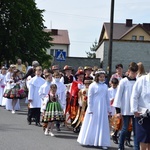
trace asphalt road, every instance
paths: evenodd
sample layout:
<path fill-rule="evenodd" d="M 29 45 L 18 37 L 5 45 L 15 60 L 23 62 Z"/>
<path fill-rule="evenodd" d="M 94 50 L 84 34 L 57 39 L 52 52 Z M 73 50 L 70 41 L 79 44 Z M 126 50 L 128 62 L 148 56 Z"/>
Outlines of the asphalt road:
<path fill-rule="evenodd" d="M 71 129 L 65 127 L 61 127 L 61 131 L 57 132 L 54 128 L 54 131 L 55 137 L 47 136 L 44 135 L 42 127 L 38 127 L 33 123 L 32 125 L 28 125 L 26 120 L 27 116 L 27 107 L 23 100 L 21 100 L 21 110 L 16 112 L 16 114 L 12 114 L 11 112 L 6 110 L 2 107 L 0 107 L 0 150 L 88 150 L 86 149 L 93 150 L 100 149 L 100 147 L 84 147 L 79 144 L 76 140 L 77 140 L 78 134 L 72 132 Z M 117 150 L 117 145 L 113 144 L 111 140 L 112 147 L 109 148 L 109 150 Z M 129 150 L 132 148 L 126 148 Z"/>

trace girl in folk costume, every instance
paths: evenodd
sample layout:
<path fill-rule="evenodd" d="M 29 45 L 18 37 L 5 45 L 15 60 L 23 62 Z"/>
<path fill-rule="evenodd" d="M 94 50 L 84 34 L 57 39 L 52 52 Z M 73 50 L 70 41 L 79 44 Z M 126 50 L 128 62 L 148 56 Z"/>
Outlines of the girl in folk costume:
<path fill-rule="evenodd" d="M 46 73 L 45 75 L 45 79 L 46 81 L 45 82 L 40 88 L 38 92 L 41 99 L 41 111 L 43 114 L 44 117 L 44 112 L 42 108 L 44 101 L 45 96 L 48 95 L 49 91 L 50 91 L 50 87 L 52 80 L 52 73 Z M 43 129 L 44 131 L 47 126 L 47 123 L 43 123 L 43 126 L 42 124 L 43 127 Z M 43 118 L 42 117 L 42 122 L 43 122 Z"/>
<path fill-rule="evenodd" d="M 90 80 L 84 80 L 84 88 L 79 91 L 78 94 L 78 104 L 79 102 L 78 112 L 75 119 L 72 124 L 76 124 L 75 129 L 78 128 L 79 128 L 83 121 L 87 106 L 87 101 L 89 100 L 87 100 L 89 85 L 94 81 Z"/>
<path fill-rule="evenodd" d="M 2 67 L 1 69 L 0 80 L 0 106 L 3 106 L 2 101 L 3 103 L 2 99 L 3 101 L 3 95 L 5 86 L 5 82 L 6 70 L 7 70 L 6 67 Z"/>
<path fill-rule="evenodd" d="M 13 83 L 12 85 L 13 81 L 12 77 L 15 69 L 15 65 L 11 64 L 9 69 L 8 70 L 8 71 L 5 77 L 6 86 L 4 90 L 4 92 L 7 88 L 8 87 L 13 87 Z M 4 102 L 6 106 L 6 110 L 12 110 L 12 113 L 16 112 L 14 110 L 19 110 L 20 108 L 20 104 L 18 99 L 15 105 L 15 102 L 14 103 L 15 106 L 14 109 L 13 111 L 12 104 L 12 99 L 10 98 L 4 98 L 3 101 L 6 101 Z"/>
<path fill-rule="evenodd" d="M 59 99 L 57 94 L 56 93 L 57 89 L 57 85 L 55 84 L 51 84 L 49 93 L 48 94 L 44 99 L 44 102 L 45 108 L 43 106 L 43 109 L 45 109 L 44 117 L 44 122 L 48 122 L 47 128 L 45 130 L 45 135 L 49 135 L 54 136 L 53 132 L 54 122 L 57 121 L 61 122 L 65 120 L 64 115 L 63 109 L 62 108 L 63 106 L 61 104 L 60 99 Z M 50 133 L 49 131 L 50 128 Z"/>
<path fill-rule="evenodd" d="M 28 110 L 28 123 L 30 126 L 32 117 L 35 117 L 36 126 L 40 126 L 39 127 L 41 126 L 40 121 L 40 115 L 41 101 L 40 97 L 38 93 L 38 92 L 40 88 L 45 82 L 45 80 L 41 77 L 42 73 L 42 68 L 43 67 L 40 66 L 36 67 L 35 75 L 31 80 L 29 84 L 29 91 L 28 96 L 29 106 L 30 108 Z"/>
<path fill-rule="evenodd" d="M 80 132 L 77 140 L 80 144 L 84 145 L 97 146 L 102 146 L 102 149 L 107 149 L 108 146 L 110 146 L 110 134 L 109 127 L 108 114 L 111 114 L 110 103 L 108 96 L 108 89 L 106 84 L 105 83 L 105 72 L 103 71 L 97 71 L 95 74 L 95 81 L 91 84 L 90 84 L 88 92 L 88 105 Z"/>
<path fill-rule="evenodd" d="M 18 92 L 20 88 L 20 72 L 17 68 L 17 70 L 14 70 L 12 77 L 13 82 L 11 83 L 14 87 L 12 89 L 10 94 L 10 98 L 12 98 L 12 112 L 14 115 L 15 111 L 15 106 L 17 102 L 19 97 L 19 93 Z"/>
<path fill-rule="evenodd" d="M 57 89 L 56 94 L 57 92 L 58 97 L 60 100 L 60 101 L 62 108 L 64 111 L 65 113 L 66 103 L 66 86 L 61 82 L 60 81 L 60 76 L 61 76 L 59 72 L 55 72 L 53 75 L 54 78 L 53 79 L 52 84 L 56 84 L 57 85 Z M 56 123 L 56 127 L 57 131 L 60 131 L 60 124 L 58 120 Z"/>
<path fill-rule="evenodd" d="M 66 113 L 70 113 L 68 114 L 70 115 L 68 119 L 71 119 L 71 123 L 73 122 L 76 117 L 78 109 L 79 104 L 78 103 L 78 94 L 79 90 L 84 88 L 83 82 L 84 78 L 84 71 L 82 70 L 78 70 L 76 74 L 75 75 L 76 79 L 77 77 L 77 81 L 73 81 L 70 88 L 70 101 L 67 105 L 66 109 Z M 75 127 L 75 124 L 72 126 Z"/>

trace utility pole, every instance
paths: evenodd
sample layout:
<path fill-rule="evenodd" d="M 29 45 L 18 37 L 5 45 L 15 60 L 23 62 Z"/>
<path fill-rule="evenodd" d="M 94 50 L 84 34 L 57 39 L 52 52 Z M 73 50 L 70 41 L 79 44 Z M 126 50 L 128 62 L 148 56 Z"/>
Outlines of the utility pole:
<path fill-rule="evenodd" d="M 109 43 L 108 58 L 108 65 L 107 70 L 108 68 L 107 72 L 108 70 L 108 82 L 110 80 L 112 73 L 112 54 L 113 40 L 113 29 L 114 15 L 114 6 L 115 0 L 111 0 L 111 5 L 110 20 L 110 28 Z"/>

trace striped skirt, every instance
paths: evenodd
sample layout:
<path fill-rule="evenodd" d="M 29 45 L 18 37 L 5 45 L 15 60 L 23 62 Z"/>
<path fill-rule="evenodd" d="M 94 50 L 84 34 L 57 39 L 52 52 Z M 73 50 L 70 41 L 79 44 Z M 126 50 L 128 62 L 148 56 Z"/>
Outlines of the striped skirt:
<path fill-rule="evenodd" d="M 48 102 L 46 108 L 46 109 L 43 120 L 45 122 L 62 121 L 61 122 L 65 121 L 65 118 L 64 113 L 59 102 Z"/>

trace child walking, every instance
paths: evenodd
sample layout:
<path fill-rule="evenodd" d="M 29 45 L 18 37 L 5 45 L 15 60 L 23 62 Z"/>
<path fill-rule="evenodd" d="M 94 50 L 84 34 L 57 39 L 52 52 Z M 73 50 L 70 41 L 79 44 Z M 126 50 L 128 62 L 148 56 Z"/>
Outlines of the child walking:
<path fill-rule="evenodd" d="M 132 119 L 133 128 L 134 136 L 134 150 L 139 150 L 139 146 L 136 139 L 135 130 L 134 115 L 130 108 L 131 108 L 130 103 L 131 103 L 130 99 L 131 99 L 132 90 L 133 86 L 136 81 L 136 77 L 138 69 L 138 67 L 136 63 L 135 62 L 131 62 L 129 65 L 128 70 L 128 76 L 121 80 L 119 83 L 118 87 L 113 104 L 113 105 L 116 109 L 117 115 L 118 118 L 122 118 L 123 124 L 122 122 L 122 127 L 119 140 L 119 149 L 117 150 L 123 150 L 125 149 L 124 144 L 128 129 L 129 124 L 131 119 Z"/>
<path fill-rule="evenodd" d="M 111 109 L 112 115 L 111 113 L 112 117 L 110 123 L 111 123 L 111 127 L 113 130 L 113 131 L 111 135 L 112 139 L 115 144 L 118 144 L 118 140 L 117 138 L 118 134 L 118 130 L 121 128 L 118 129 L 118 124 L 120 124 L 120 119 L 116 118 L 115 115 L 116 114 L 115 107 L 112 106 L 114 101 L 115 96 L 117 91 L 117 87 L 119 83 L 119 80 L 116 78 L 112 78 L 111 82 L 110 80 L 111 86 L 108 90 L 108 95 L 110 102 Z"/>
<path fill-rule="evenodd" d="M 44 99 L 44 102 L 45 108 L 43 106 L 43 109 L 45 109 L 44 119 L 44 122 L 47 122 L 48 124 L 46 129 L 45 130 L 44 134 L 47 135 L 54 136 L 53 132 L 54 124 L 55 121 L 61 121 L 61 122 L 65 121 L 64 113 L 61 105 L 59 101 L 61 100 L 58 99 L 58 95 L 56 93 L 57 89 L 57 85 L 55 84 L 51 84 L 49 93 L 48 94 Z"/>

